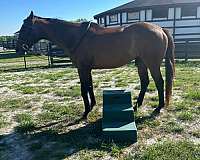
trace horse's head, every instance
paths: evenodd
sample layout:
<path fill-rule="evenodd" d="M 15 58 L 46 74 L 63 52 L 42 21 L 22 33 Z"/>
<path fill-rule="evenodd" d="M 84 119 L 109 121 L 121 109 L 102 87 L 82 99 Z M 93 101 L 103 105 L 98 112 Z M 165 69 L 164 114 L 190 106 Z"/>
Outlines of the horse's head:
<path fill-rule="evenodd" d="M 34 34 L 33 26 L 34 16 L 32 11 L 31 10 L 31 14 L 25 19 L 23 24 L 19 32 L 19 34 L 16 46 L 16 53 L 20 55 L 24 55 L 26 51 L 28 51 L 30 47 L 34 44 L 35 35 Z"/>

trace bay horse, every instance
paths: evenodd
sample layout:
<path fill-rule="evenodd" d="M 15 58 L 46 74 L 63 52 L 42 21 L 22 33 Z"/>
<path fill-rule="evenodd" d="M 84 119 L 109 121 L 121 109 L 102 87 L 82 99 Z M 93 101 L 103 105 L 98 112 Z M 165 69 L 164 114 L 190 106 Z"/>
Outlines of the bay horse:
<path fill-rule="evenodd" d="M 149 83 L 148 69 L 149 69 L 158 90 L 159 104 L 155 111 L 160 112 L 164 105 L 168 105 L 172 92 L 173 81 L 175 68 L 174 57 L 174 47 L 173 38 L 167 30 L 150 23 L 142 22 L 122 27 L 104 28 L 95 23 L 88 22 L 78 23 L 74 23 L 52 18 L 44 18 L 36 16 L 32 12 L 25 20 L 19 32 L 18 40 L 16 46 L 16 54 L 23 54 L 35 43 L 42 39 L 47 39 L 61 47 L 70 58 L 72 62 L 77 68 L 81 85 L 81 95 L 84 101 L 85 111 L 82 118 L 87 118 L 88 114 L 96 104 L 95 97 L 93 90 L 93 87 L 91 71 L 93 69 L 109 69 L 119 67 L 129 63 L 134 60 L 135 60 L 141 84 L 141 88 L 134 110 L 137 110 L 137 107 L 141 106 Z M 164 81 L 160 69 L 161 63 L 165 57 L 166 79 L 166 90 L 165 92 L 166 102 L 164 102 Z"/>

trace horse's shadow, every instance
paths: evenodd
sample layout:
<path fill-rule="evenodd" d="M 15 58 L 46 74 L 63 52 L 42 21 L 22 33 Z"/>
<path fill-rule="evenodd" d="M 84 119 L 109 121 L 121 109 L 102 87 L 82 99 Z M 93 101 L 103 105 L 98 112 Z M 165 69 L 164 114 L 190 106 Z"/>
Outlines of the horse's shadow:
<path fill-rule="evenodd" d="M 69 123 L 65 120 L 47 124 L 36 128 L 32 131 L 28 133 L 20 133 L 16 130 L 10 135 L 4 135 L 0 136 L 0 144 L 5 144 L 3 145 L 8 146 L 4 149 L 12 147 L 16 144 L 6 143 L 5 139 L 8 139 L 8 137 L 13 137 L 20 134 L 20 139 L 14 138 L 18 140 L 12 142 L 17 144 L 17 143 L 22 145 L 21 147 L 25 146 L 26 150 L 32 155 L 32 159 L 63 159 L 67 157 L 71 156 L 75 154 L 81 154 L 81 151 L 84 150 L 83 152 L 96 151 L 100 151 L 110 153 L 112 149 L 113 144 L 117 145 L 118 147 L 122 149 L 132 145 L 132 143 L 114 142 L 111 140 L 105 139 L 102 135 L 102 119 L 97 120 L 96 122 L 92 123 L 83 122 L 80 118 Z M 142 125 L 145 121 L 154 119 L 158 115 L 154 114 L 148 115 L 150 116 L 136 118 L 136 125 Z M 53 129 L 56 125 L 58 129 L 59 128 L 63 128 L 67 129 L 60 133 Z"/>
<path fill-rule="evenodd" d="M 141 117 L 136 117 L 136 120 L 135 121 L 137 125 L 141 125 L 145 122 L 148 121 L 152 121 L 156 119 L 160 114 L 161 113 L 155 110 L 149 115 L 148 115 Z"/>
<path fill-rule="evenodd" d="M 34 128 L 34 131 L 27 133 L 19 133 L 17 130 L 9 135 L 4 135 L 0 136 L 0 144 L 5 145 L 4 151 L 12 151 L 16 148 L 12 148 L 17 144 L 21 144 L 21 148 L 27 148 L 24 150 L 33 156 L 29 159 L 38 159 L 36 160 L 45 159 L 63 159 L 75 154 L 80 154 L 80 151 L 85 150 L 82 152 L 92 151 L 96 151 L 111 152 L 111 148 L 113 144 L 118 145 L 121 149 L 129 146 L 133 143 L 114 142 L 111 140 L 105 139 L 102 134 L 101 119 L 100 119 L 93 123 L 82 122 L 81 120 L 76 120 L 72 122 L 64 124 L 66 122 L 61 121 Z M 67 128 L 68 130 L 60 133 L 52 129 L 56 126 L 59 128 Z M 17 139 L 10 144 L 9 137 Z M 9 154 L 5 152 L 4 156 L 9 159 Z M 20 134 L 20 139 L 15 137 Z M 0 153 L 3 155 L 3 149 Z M 9 143 L 6 142 L 6 138 L 7 140 Z"/>

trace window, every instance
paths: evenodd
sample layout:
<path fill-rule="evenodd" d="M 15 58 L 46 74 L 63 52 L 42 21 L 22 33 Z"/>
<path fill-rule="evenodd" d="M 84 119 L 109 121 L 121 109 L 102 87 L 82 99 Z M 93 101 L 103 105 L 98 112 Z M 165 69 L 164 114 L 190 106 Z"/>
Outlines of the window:
<path fill-rule="evenodd" d="M 190 17 L 193 16 L 191 17 L 195 16 L 196 18 L 197 12 L 197 8 L 193 6 L 183 6 L 181 9 L 181 16 L 184 17 Z"/>
<path fill-rule="evenodd" d="M 153 18 L 167 18 L 168 16 L 168 8 L 155 8 L 154 10 L 153 8 L 153 12 L 152 15 L 153 13 Z"/>
<path fill-rule="evenodd" d="M 103 17 L 101 18 L 100 19 L 100 24 L 104 24 L 105 22 L 104 21 L 104 17 Z"/>
<path fill-rule="evenodd" d="M 110 23 L 117 22 L 118 22 L 118 15 L 116 14 L 112 15 L 109 16 L 110 19 Z"/>
<path fill-rule="evenodd" d="M 126 15 L 128 16 L 128 20 L 138 20 L 139 18 L 139 12 L 130 12 Z"/>

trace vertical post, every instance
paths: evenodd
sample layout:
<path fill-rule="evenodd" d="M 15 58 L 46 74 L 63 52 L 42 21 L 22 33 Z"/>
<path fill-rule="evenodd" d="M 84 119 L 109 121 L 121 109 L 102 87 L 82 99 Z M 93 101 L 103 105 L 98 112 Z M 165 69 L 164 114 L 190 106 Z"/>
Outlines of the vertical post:
<path fill-rule="evenodd" d="M 104 20 L 104 26 L 107 27 L 107 19 L 105 15 Z"/>
<path fill-rule="evenodd" d="M 48 67 L 51 67 L 50 56 L 48 54 Z"/>
<path fill-rule="evenodd" d="M 185 45 L 185 62 L 189 61 L 188 60 L 188 48 L 189 42 L 190 41 L 186 40 Z"/>
<path fill-rule="evenodd" d="M 49 46 L 48 55 L 48 59 L 49 67 L 52 67 L 53 63 L 53 60 L 51 52 L 52 48 L 52 43 L 50 41 Z"/>
<path fill-rule="evenodd" d="M 27 69 L 26 56 L 26 52 L 24 56 L 24 61 L 25 69 Z"/>
<path fill-rule="evenodd" d="M 176 20 L 176 6 L 174 9 L 174 15 L 173 28 L 173 39 L 175 39 L 175 32 Z"/>
<path fill-rule="evenodd" d="M 120 12 L 120 26 L 122 26 L 122 12 Z"/>
<path fill-rule="evenodd" d="M 6 49 L 9 49 L 9 43 L 7 39 L 6 42 Z"/>
<path fill-rule="evenodd" d="M 39 42 L 39 52 L 41 52 L 41 42 Z"/>

